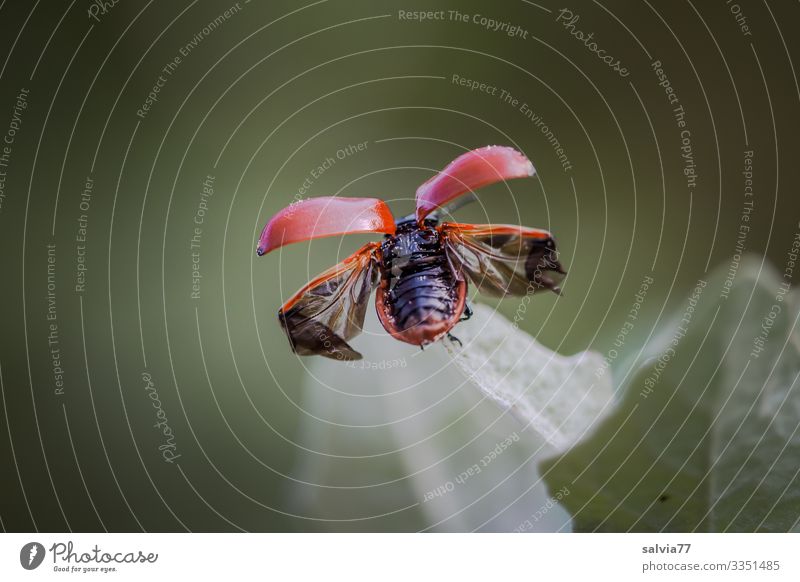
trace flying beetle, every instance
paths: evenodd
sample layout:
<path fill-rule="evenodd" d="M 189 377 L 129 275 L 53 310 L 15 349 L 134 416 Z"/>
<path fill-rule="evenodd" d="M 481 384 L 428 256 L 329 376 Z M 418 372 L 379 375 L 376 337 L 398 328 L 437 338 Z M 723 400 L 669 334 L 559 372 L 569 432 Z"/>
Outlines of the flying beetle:
<path fill-rule="evenodd" d="M 565 272 L 559 262 L 555 242 L 549 231 L 521 226 L 441 222 L 439 217 L 474 197 L 474 189 L 509 179 L 534 176 L 534 165 L 522 154 L 511 147 L 489 146 L 466 152 L 416 190 L 416 213 L 396 221 L 384 201 L 371 198 L 323 197 L 302 200 L 278 212 L 263 228 L 256 251 L 259 257 L 285 245 L 313 239 L 357 233 L 384 234 L 382 242 L 370 242 L 302 287 L 280 309 L 277 316 L 294 352 L 300 355 L 318 355 L 345 361 L 362 358 L 347 342 L 361 332 L 370 295 L 375 289 L 377 316 L 387 332 L 400 341 L 423 347 L 446 336 L 456 324 L 472 315 L 466 303 L 468 279 L 483 293 L 499 297 L 522 296 L 544 289 L 559 293 L 558 281 Z"/>

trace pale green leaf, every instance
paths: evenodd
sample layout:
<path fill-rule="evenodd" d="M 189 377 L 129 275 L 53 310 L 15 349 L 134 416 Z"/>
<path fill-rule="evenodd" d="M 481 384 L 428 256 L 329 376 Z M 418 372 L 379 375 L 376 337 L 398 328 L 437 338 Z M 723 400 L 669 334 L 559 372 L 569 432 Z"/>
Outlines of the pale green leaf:
<path fill-rule="evenodd" d="M 800 343 L 797 297 L 786 293 L 784 276 L 758 258 L 750 257 L 739 264 L 729 291 L 725 292 L 728 266 L 702 282 L 680 306 L 672 320 L 663 326 L 630 367 L 620 407 L 590 437 L 566 453 L 540 465 L 552 492 L 567 486 L 572 493 L 562 501 L 573 516 L 576 531 L 788 531 L 796 528 L 800 514 L 800 388 Z M 617 381 L 625 377 L 624 370 L 615 370 Z"/>
<path fill-rule="evenodd" d="M 549 499 L 536 464 L 551 449 L 535 432 L 484 397 L 458 370 L 440 343 L 424 350 L 394 340 L 383 330 L 370 309 L 363 335 L 353 340 L 353 346 L 364 354 L 364 360 L 350 364 L 317 357 L 297 360 L 310 368 L 298 404 L 303 410 L 302 421 L 294 438 L 299 448 L 298 464 L 290 477 L 291 512 L 310 518 L 307 529 L 337 531 L 514 531 L 551 531 L 570 526 L 566 511 Z M 479 323 L 480 318 L 456 328 L 466 347 L 471 336 L 464 328 Z"/>
<path fill-rule="evenodd" d="M 473 317 L 456 328 L 462 345 L 452 342 L 445 343 L 455 363 L 468 379 L 474 383 L 485 396 L 512 414 L 556 450 L 563 450 L 585 435 L 590 427 L 597 424 L 610 407 L 613 389 L 610 376 L 597 373 L 604 363 L 599 353 L 583 352 L 570 356 L 563 356 L 542 345 L 496 311 L 482 304 L 475 304 Z"/>

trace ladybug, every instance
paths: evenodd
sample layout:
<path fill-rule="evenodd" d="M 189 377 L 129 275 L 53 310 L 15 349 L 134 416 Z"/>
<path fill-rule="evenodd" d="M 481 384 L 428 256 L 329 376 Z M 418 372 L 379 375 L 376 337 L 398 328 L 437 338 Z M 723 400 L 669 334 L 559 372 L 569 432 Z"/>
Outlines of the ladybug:
<path fill-rule="evenodd" d="M 559 293 L 559 277 L 566 274 L 558 260 L 555 242 L 549 231 L 521 226 L 443 222 L 439 218 L 474 198 L 474 189 L 504 180 L 534 176 L 534 167 L 524 155 L 510 147 L 489 146 L 466 152 L 416 190 L 416 213 L 396 221 L 384 201 L 371 198 L 323 197 L 302 200 L 280 211 L 264 227 L 256 250 L 259 257 L 285 245 L 312 239 L 358 233 L 383 233 L 383 241 L 366 244 L 350 256 L 305 285 L 281 307 L 277 315 L 295 354 L 318 355 L 345 361 L 361 359 L 361 355 L 347 343 L 361 331 L 371 291 L 377 290 L 375 303 L 379 319 L 386 331 L 398 340 L 423 347 L 449 335 L 454 325 L 472 315 L 466 303 L 468 279 L 483 293 L 501 297 L 527 295 L 543 289 Z"/>

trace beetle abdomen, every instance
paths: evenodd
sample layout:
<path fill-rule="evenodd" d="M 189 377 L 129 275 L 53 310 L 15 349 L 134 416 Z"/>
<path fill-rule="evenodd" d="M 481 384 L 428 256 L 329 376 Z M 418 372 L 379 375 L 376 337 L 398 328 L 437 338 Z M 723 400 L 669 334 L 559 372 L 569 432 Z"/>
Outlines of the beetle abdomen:
<path fill-rule="evenodd" d="M 429 239 L 431 231 L 416 231 L 388 241 L 384 249 L 382 278 L 376 299 L 376 305 L 379 317 L 386 330 L 396 338 L 415 345 L 423 345 L 438 340 L 455 325 L 464 309 L 467 283 L 458 280 L 452 270 L 437 235 Z"/>
<path fill-rule="evenodd" d="M 414 272 L 402 274 L 390 292 L 387 303 L 398 328 L 402 330 L 406 330 L 418 325 L 422 325 L 426 322 L 434 323 L 451 318 L 455 302 L 453 281 L 442 265 L 424 267 Z"/>
<path fill-rule="evenodd" d="M 423 345 L 436 341 L 450 330 L 456 323 L 464 310 L 464 302 L 466 295 L 466 283 L 455 279 L 443 251 L 435 257 L 428 255 L 421 261 L 410 260 L 396 277 L 388 276 L 382 280 L 376 300 L 379 316 L 386 330 L 399 340 L 416 345 Z"/>

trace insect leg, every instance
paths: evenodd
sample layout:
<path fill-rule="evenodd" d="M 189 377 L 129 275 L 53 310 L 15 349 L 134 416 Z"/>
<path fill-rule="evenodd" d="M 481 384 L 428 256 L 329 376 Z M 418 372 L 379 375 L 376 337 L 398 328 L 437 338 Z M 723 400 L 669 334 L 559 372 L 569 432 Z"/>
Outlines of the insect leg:
<path fill-rule="evenodd" d="M 466 304 L 460 320 L 461 322 L 469 320 L 472 316 L 473 315 L 473 311 L 472 310 L 468 304 Z"/>
<path fill-rule="evenodd" d="M 459 339 L 448 332 L 447 335 L 448 340 L 454 343 L 457 343 L 460 348 L 463 348 L 463 344 Z"/>

